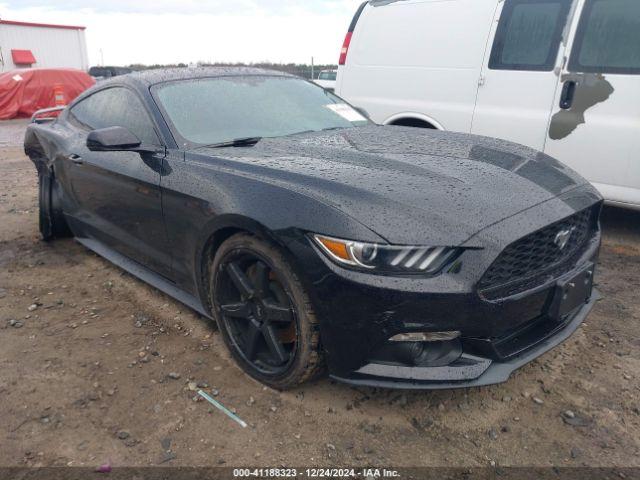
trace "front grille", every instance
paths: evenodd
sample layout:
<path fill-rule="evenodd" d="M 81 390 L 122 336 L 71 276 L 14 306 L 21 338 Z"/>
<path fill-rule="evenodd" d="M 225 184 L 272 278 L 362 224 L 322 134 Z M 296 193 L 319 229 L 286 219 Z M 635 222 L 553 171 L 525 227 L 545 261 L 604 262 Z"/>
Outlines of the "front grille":
<path fill-rule="evenodd" d="M 571 270 L 589 242 L 597 232 L 597 209 L 587 209 L 561 221 L 548 226 L 513 243 L 504 250 L 483 276 L 478 286 L 480 294 L 489 301 L 507 297 L 536 287 L 542 284 L 551 277 L 557 277 Z M 561 250 L 556 241 L 559 233 L 565 231 L 572 231 L 571 235 L 565 247 Z"/>

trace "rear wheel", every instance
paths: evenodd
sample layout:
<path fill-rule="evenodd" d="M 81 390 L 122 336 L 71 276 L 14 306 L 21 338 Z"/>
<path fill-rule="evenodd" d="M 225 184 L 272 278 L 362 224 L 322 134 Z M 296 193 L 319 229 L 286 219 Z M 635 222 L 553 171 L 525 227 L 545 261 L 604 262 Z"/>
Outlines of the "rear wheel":
<path fill-rule="evenodd" d="M 287 260 L 277 248 L 252 236 L 241 234 L 232 237 L 221 245 L 215 257 L 211 270 L 211 302 L 214 315 L 226 344 L 234 358 L 244 371 L 257 380 L 276 389 L 289 389 L 312 378 L 322 371 L 322 360 L 319 348 L 319 338 L 318 323 L 307 295 Z"/>
<path fill-rule="evenodd" d="M 59 208 L 55 188 L 55 180 L 51 174 L 47 171 L 43 171 L 39 173 L 39 230 L 44 241 L 50 241 L 56 238 L 69 237 L 71 233 Z"/>

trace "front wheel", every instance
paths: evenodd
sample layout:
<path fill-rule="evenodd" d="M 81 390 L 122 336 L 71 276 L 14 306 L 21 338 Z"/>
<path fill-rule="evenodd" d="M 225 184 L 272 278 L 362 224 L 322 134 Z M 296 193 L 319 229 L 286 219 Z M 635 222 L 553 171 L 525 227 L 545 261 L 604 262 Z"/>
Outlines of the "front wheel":
<path fill-rule="evenodd" d="M 320 350 L 318 322 L 304 288 L 281 251 L 272 245 L 249 235 L 240 234 L 232 237 L 222 244 L 215 256 L 211 269 L 211 302 L 213 313 L 225 342 L 235 360 L 245 372 L 262 383 L 279 390 L 289 389 L 317 376 L 324 369 Z"/>

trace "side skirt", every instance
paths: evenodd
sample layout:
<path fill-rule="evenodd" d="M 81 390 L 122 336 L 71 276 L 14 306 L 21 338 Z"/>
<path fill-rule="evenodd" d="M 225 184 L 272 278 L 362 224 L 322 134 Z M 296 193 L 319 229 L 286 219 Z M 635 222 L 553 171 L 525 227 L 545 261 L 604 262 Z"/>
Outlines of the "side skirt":
<path fill-rule="evenodd" d="M 166 279 L 136 262 L 107 247 L 100 242 L 89 238 L 81 238 L 75 237 L 76 241 L 95 253 L 141 280 L 168 295 L 192 309 L 203 316 L 212 320 L 212 316 L 206 310 L 200 301 L 195 297 L 185 292 Z"/>

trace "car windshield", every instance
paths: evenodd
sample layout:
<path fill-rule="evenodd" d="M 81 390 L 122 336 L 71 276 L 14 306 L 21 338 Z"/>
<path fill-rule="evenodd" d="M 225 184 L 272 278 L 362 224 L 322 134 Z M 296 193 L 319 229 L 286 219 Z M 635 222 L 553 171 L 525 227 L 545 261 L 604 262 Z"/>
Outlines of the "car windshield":
<path fill-rule="evenodd" d="M 337 79 L 337 73 L 335 72 L 321 72 L 319 76 L 320 81 L 321 80 L 325 80 L 334 81 Z"/>
<path fill-rule="evenodd" d="M 273 76 L 232 76 L 227 77 L 195 79 L 162 84 L 154 89 L 154 93 L 174 131 L 186 146 L 212 145 L 252 137 L 280 137 L 304 132 L 356 127 L 368 124 L 368 120 L 356 110 L 338 97 L 308 82 L 297 78 Z"/>

